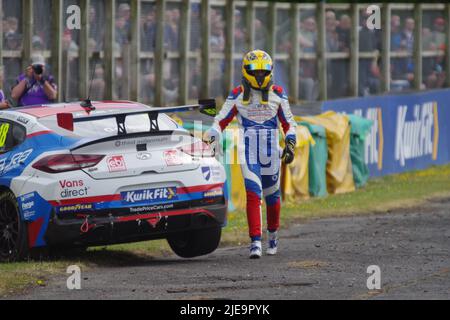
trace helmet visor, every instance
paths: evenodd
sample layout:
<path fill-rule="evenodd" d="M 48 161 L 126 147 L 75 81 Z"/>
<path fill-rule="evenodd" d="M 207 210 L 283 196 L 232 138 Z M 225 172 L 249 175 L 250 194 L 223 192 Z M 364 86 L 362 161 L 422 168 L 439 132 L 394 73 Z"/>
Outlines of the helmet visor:
<path fill-rule="evenodd" d="M 266 64 L 261 67 L 262 66 L 257 66 L 254 64 L 250 64 L 245 67 L 248 74 L 256 79 L 256 81 L 260 87 L 263 85 L 266 79 L 270 75 L 272 71 L 272 67 L 270 64 Z"/>

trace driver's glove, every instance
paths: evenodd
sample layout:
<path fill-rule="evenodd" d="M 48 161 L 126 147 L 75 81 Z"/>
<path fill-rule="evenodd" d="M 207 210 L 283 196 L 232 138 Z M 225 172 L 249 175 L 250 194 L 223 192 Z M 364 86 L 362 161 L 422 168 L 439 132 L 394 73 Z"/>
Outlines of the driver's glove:
<path fill-rule="evenodd" d="M 296 141 L 292 139 L 287 139 L 285 143 L 285 147 L 282 156 L 282 160 L 285 164 L 289 165 L 290 164 L 294 161 L 295 155 L 295 151 Z"/>

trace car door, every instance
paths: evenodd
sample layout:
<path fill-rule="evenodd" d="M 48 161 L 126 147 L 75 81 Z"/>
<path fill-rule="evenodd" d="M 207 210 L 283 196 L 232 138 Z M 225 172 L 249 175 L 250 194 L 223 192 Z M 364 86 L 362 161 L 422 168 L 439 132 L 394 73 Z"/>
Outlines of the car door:
<path fill-rule="evenodd" d="M 4 120 L 0 120 L 0 184 L 9 188 L 12 178 L 21 174 L 25 167 L 26 161 L 32 153 L 32 150 L 22 150 L 21 145 L 26 141 L 26 129 L 21 125 L 12 121 Z"/>

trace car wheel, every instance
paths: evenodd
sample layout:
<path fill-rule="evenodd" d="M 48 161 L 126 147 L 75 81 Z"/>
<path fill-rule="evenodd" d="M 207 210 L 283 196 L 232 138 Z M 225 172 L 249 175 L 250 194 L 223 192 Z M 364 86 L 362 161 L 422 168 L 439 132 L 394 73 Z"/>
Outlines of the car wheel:
<path fill-rule="evenodd" d="M 0 193 L 0 261 L 5 262 L 12 262 L 21 260 L 28 256 L 28 249 L 27 230 L 26 223 L 21 219 L 17 201 L 14 195 L 11 192 L 8 191 Z"/>
<path fill-rule="evenodd" d="M 183 258 L 191 258 L 206 255 L 211 253 L 215 251 L 219 245 L 222 231 L 221 227 L 212 228 L 192 231 L 176 234 L 171 236 L 167 239 L 170 246 L 173 251 L 179 256 Z"/>

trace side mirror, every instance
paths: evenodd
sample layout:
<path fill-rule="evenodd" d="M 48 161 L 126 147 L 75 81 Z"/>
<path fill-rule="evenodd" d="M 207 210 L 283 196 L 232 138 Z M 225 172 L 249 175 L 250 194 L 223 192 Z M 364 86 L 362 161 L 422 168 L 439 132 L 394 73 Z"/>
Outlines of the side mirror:
<path fill-rule="evenodd" d="M 212 117 L 215 117 L 217 114 L 216 103 L 215 99 L 206 99 L 202 100 L 199 100 L 200 109 L 199 109 L 202 114 Z"/>

